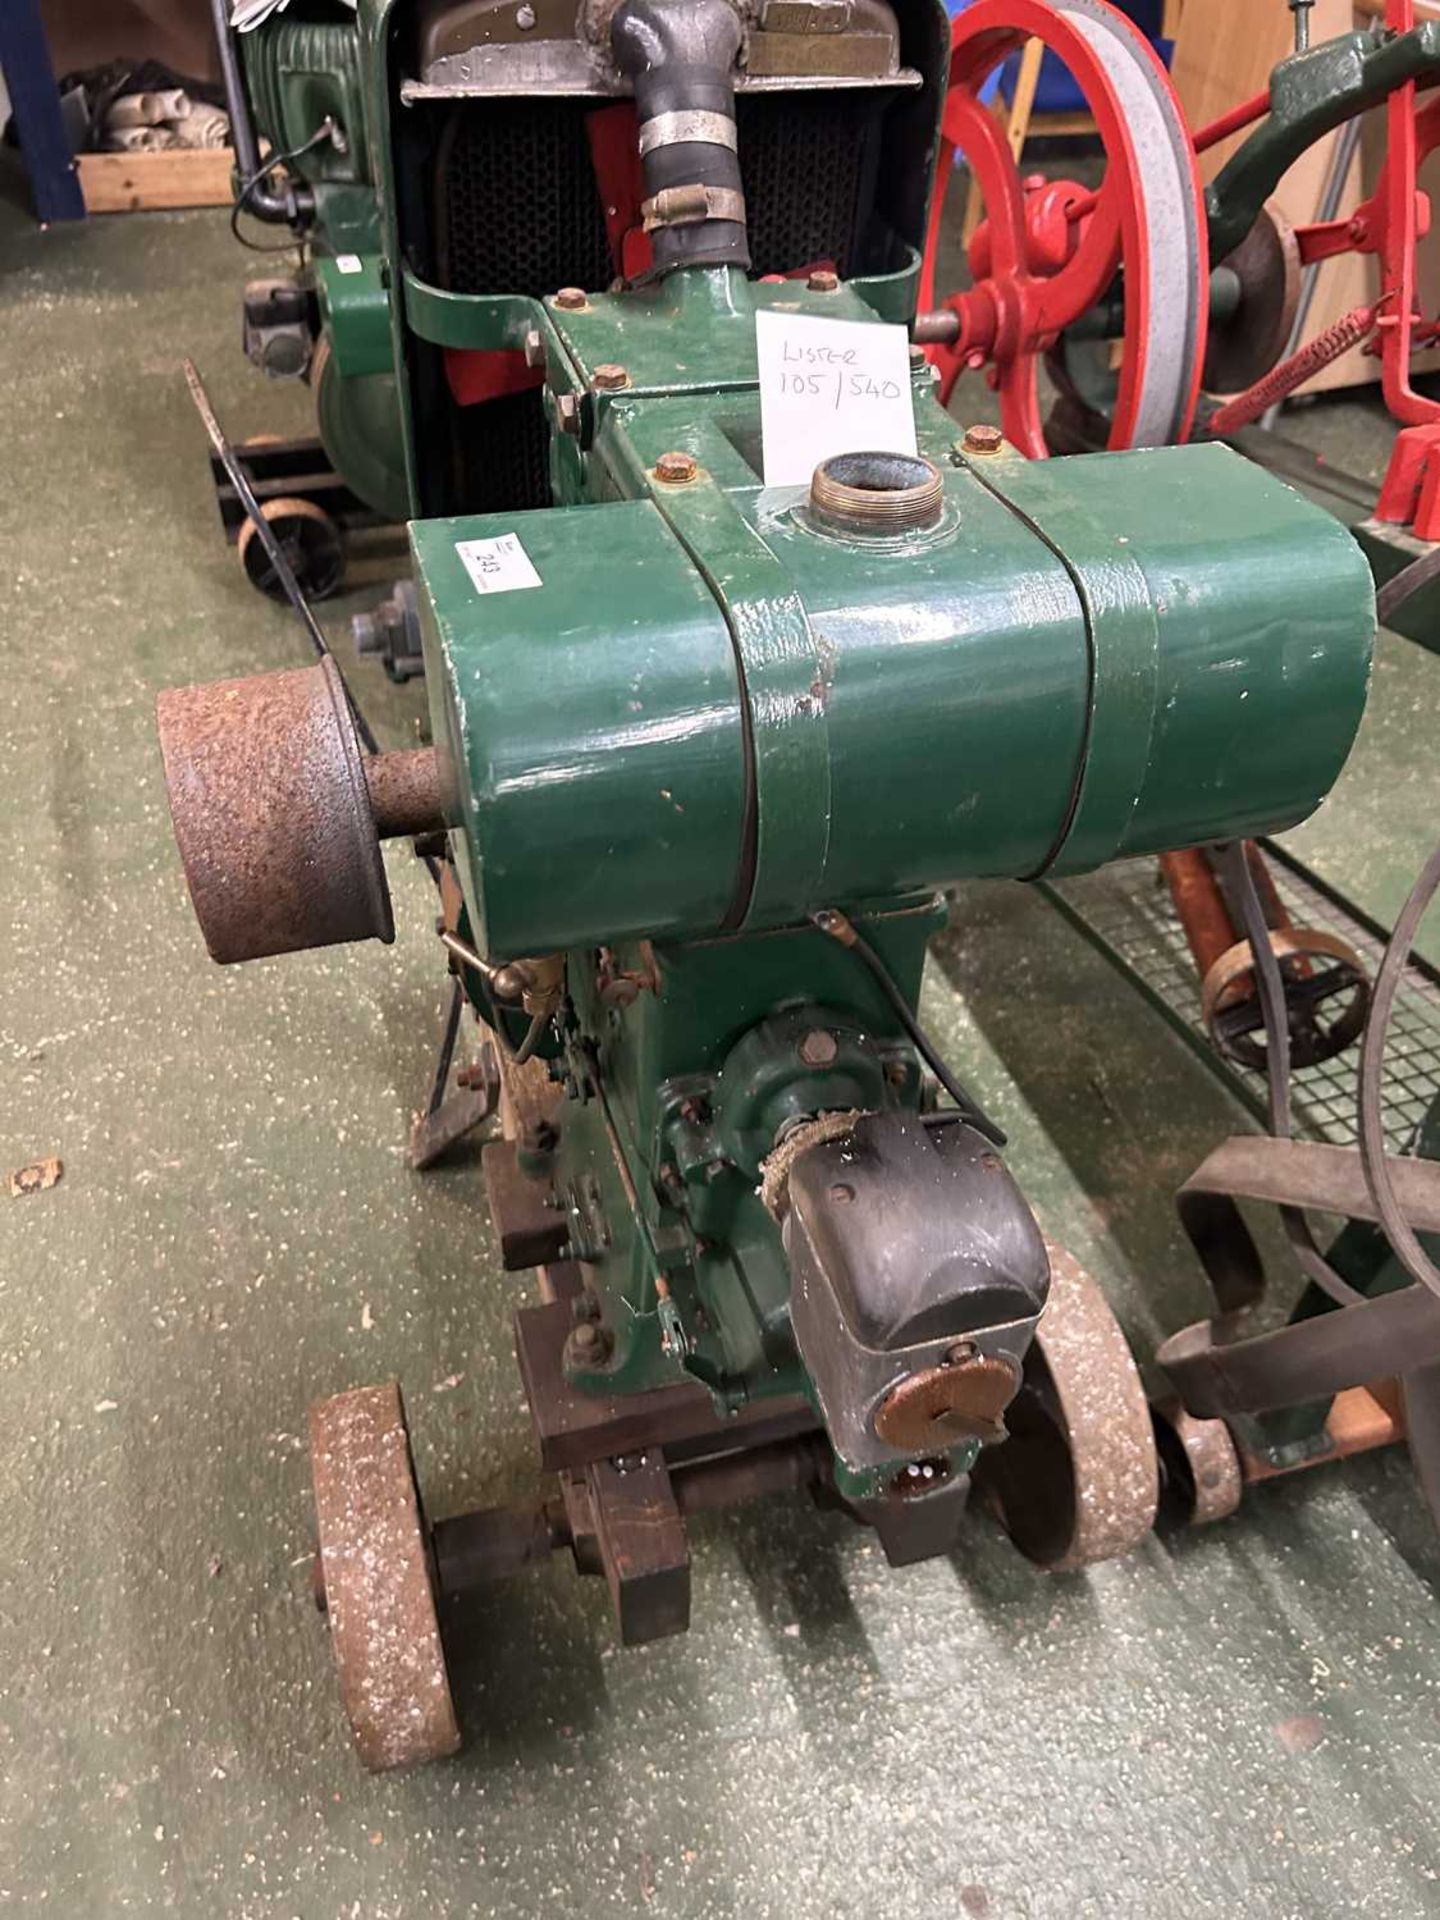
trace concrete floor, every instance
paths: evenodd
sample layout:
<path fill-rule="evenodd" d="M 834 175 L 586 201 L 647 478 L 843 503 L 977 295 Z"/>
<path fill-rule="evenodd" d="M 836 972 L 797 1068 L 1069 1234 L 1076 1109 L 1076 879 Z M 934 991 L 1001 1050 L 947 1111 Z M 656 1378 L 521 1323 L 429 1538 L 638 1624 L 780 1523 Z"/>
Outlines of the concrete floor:
<path fill-rule="evenodd" d="M 796 1497 L 696 1526 L 693 1633 L 637 1654 L 614 1648 L 603 1590 L 561 1566 L 471 1608 L 452 1641 L 465 1754 L 411 1778 L 367 1779 L 352 1758 L 307 1584 L 311 1521 L 303 1431 L 308 1400 L 346 1385 L 399 1376 L 409 1400 L 421 1478 L 436 1514 L 528 1485 L 532 1448 L 506 1335 L 517 1283 L 499 1274 L 473 1164 L 416 1180 L 402 1162 L 407 1117 L 427 1074 L 443 994 L 426 889 L 403 853 L 391 853 L 399 942 L 220 971 L 206 962 L 171 842 L 150 713 L 160 686 L 303 661 L 297 629 L 245 587 L 218 534 L 202 441 L 178 368 L 193 351 L 235 431 L 298 427 L 305 396 L 266 386 L 239 359 L 236 292 L 248 268 L 216 214 L 129 218 L 42 236 L 0 211 L 0 321 L 10 375 L 0 493 L 5 802 L 12 854 L 0 875 L 9 940 L 0 978 L 0 1169 L 59 1153 L 66 1175 L 53 1191 L 1 1204 L 0 1267 L 0 1903 L 78 1917 L 153 1911 L 195 1916 L 677 1915 L 1278 1916 L 1440 1914 L 1431 1770 L 1440 1760 L 1440 1555 L 1402 1456 L 1376 1457 L 1264 1491 L 1213 1534 L 1153 1540 L 1134 1559 L 1081 1576 L 1042 1578 L 978 1515 L 955 1558 L 891 1575 L 868 1537 Z M 999 887 L 965 895 L 930 976 L 925 1013 L 1014 1138 L 1012 1162 L 1046 1223 L 1102 1276 L 1140 1350 L 1204 1308 L 1200 1276 L 1173 1225 L 1170 1193 L 1236 1116 L 1188 1054 L 1037 897 Z M 1382 916 L 1392 914 L 1435 826 L 1432 733 L 1440 660 L 1385 638 L 1363 742 L 1336 798 L 1296 844 Z M 392 744 L 412 741 L 423 700 L 357 668 L 356 686 Z M 1334 458 L 1381 445 L 1366 409 L 1327 409 Z"/>

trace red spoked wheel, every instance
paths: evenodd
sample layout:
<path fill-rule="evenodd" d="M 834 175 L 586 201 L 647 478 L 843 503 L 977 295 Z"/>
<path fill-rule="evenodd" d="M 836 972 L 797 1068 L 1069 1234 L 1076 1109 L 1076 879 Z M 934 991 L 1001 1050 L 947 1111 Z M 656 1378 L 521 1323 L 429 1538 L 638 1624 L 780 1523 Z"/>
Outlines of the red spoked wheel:
<path fill-rule="evenodd" d="M 1208 312 L 1208 254 L 1203 202 L 1193 146 L 1167 73 L 1140 30 L 1105 0 L 978 0 L 954 21 L 948 91 L 920 297 L 930 356 L 940 373 L 942 399 L 947 401 L 962 370 L 986 368 L 1000 396 L 1006 439 L 1032 457 L 1047 455 L 1037 381 L 1039 363 L 1065 332 L 1123 287 L 1123 355 L 1107 440 L 1111 448 L 1172 444 L 1188 437 L 1199 387 Z M 1065 180 L 1021 179 L 1003 127 L 979 97 L 981 85 L 998 65 L 1033 37 L 1060 58 L 1082 91 L 1105 149 L 1106 169 L 1098 189 Z M 935 265 L 945 198 L 957 151 L 966 155 L 986 212 L 968 247 L 973 287 L 937 299 Z"/>

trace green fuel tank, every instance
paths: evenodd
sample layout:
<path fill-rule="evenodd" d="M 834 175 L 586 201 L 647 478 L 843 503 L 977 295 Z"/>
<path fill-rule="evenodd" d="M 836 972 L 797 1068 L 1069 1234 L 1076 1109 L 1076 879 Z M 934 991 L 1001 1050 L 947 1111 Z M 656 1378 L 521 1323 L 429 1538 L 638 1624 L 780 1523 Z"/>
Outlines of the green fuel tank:
<path fill-rule="evenodd" d="M 598 424 L 585 475 L 595 500 L 543 513 L 414 524 L 412 530 L 439 743 L 471 915 L 483 949 L 496 959 L 639 937 L 673 940 L 796 922 L 818 907 L 883 901 L 977 876 L 1026 878 L 1093 867 L 1115 857 L 1285 829 L 1314 810 L 1342 768 L 1364 707 L 1374 628 L 1373 583 L 1350 535 L 1288 487 L 1219 445 L 1029 463 L 1005 451 L 972 455 L 923 390 L 916 404 L 933 517 L 911 529 L 839 527 L 802 491 L 765 491 L 744 452 L 759 426 L 749 396 L 616 401 Z M 681 486 L 657 479 L 657 461 L 678 443 L 696 469 Z"/>

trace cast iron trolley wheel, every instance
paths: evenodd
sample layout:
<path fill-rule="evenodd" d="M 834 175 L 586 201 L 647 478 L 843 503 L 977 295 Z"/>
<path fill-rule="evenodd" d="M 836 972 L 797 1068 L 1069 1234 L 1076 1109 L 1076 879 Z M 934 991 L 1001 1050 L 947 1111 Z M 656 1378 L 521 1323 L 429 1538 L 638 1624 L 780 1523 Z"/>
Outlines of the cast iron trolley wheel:
<path fill-rule="evenodd" d="M 1239 1452 L 1224 1421 L 1190 1415 L 1176 1396 L 1155 1403 L 1152 1410 L 1161 1477 L 1161 1514 L 1168 1524 L 1195 1526 L 1208 1525 L 1229 1517 L 1239 1507 L 1245 1482 Z"/>
<path fill-rule="evenodd" d="M 1158 1501 L 1158 1468 L 1149 1405 L 1125 1336 L 1098 1285 L 1067 1251 L 1051 1243 L 1051 1292 L 1025 1363 L 1021 1387 L 1005 1416 L 1010 1438 L 982 1451 L 973 1474 L 974 1487 L 994 1508 L 1016 1546 L 1036 1564 L 1056 1572 L 1117 1557 L 1137 1546 L 1153 1528 Z"/>
<path fill-rule="evenodd" d="M 1063 332 L 1110 298 L 1123 261 L 1123 357 L 1108 443 L 1113 448 L 1168 445 L 1188 438 L 1204 359 L 1209 294 L 1207 233 L 1195 154 L 1180 106 L 1162 64 L 1139 29 L 1102 0 L 977 0 L 955 19 L 937 177 L 919 299 L 922 313 L 943 307 L 945 331 L 924 333 L 945 403 L 962 369 L 989 366 L 999 393 L 1005 438 L 1031 458 L 1047 455 L 1037 384 L 1038 364 Z M 1066 66 L 1085 98 L 1105 149 L 1106 169 L 1099 188 L 1020 174 L 1003 128 L 979 94 L 990 73 L 1034 36 Z M 969 246 L 974 286 L 946 297 L 934 284 L 945 197 L 957 153 L 963 153 L 983 197 L 985 217 Z"/>
<path fill-rule="evenodd" d="M 1326 929 L 1284 927 L 1271 930 L 1270 942 L 1280 968 L 1285 991 L 1292 1069 L 1326 1062 L 1347 1049 L 1362 1033 L 1370 1003 L 1370 982 L 1362 959 L 1350 943 Z M 1254 978 L 1253 954 L 1248 940 L 1240 940 L 1218 956 L 1206 973 L 1201 987 L 1202 1019 L 1213 1045 L 1223 1055 L 1257 1071 L 1269 1072 L 1260 996 L 1253 986 L 1248 994 L 1238 998 L 1235 990 Z"/>
<path fill-rule="evenodd" d="M 279 497 L 261 505 L 262 517 L 270 524 L 303 592 L 310 600 L 323 599 L 336 591 L 343 577 L 345 557 L 342 531 L 328 512 L 314 502 L 301 497 Z M 285 592 L 251 521 L 245 520 L 237 539 L 237 554 L 251 584 L 271 598 L 283 602 Z"/>
<path fill-rule="evenodd" d="M 343 1701 L 362 1763 L 373 1772 L 425 1763 L 455 1752 L 461 1744 L 438 1625 L 429 1535 L 419 1499 L 401 1393 L 394 1382 L 346 1392 L 316 1403 L 310 1410 L 311 1459 L 319 1535 L 320 1574 Z"/>

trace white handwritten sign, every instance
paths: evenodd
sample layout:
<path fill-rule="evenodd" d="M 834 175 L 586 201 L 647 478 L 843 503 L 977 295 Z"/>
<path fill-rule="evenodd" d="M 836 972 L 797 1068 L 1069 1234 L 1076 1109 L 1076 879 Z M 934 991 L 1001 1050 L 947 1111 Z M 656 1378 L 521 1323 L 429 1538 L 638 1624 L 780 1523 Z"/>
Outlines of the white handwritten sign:
<path fill-rule="evenodd" d="M 756 326 L 763 449 L 763 478 L 766 486 L 808 485 L 815 467 L 828 457 L 849 451 L 917 453 L 907 330 L 897 325 L 827 319 L 766 309 L 756 312 Z"/>
<path fill-rule="evenodd" d="M 478 593 L 489 594 L 537 588 L 544 583 L 516 534 L 512 532 L 497 537 L 456 542 L 455 550 Z"/>

